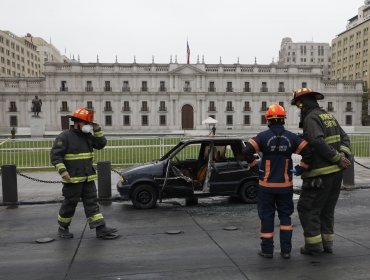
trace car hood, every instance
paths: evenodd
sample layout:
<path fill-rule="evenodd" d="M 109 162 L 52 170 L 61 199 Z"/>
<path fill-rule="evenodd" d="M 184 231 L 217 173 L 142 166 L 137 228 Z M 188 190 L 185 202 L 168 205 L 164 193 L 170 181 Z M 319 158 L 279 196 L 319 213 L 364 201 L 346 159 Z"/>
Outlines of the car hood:
<path fill-rule="evenodd" d="M 154 161 L 152 162 L 151 162 L 132 167 L 122 170 L 120 170 L 120 173 L 125 177 L 134 175 L 137 176 L 141 174 L 148 176 L 149 175 L 162 176 L 163 173 L 165 161 Z"/>

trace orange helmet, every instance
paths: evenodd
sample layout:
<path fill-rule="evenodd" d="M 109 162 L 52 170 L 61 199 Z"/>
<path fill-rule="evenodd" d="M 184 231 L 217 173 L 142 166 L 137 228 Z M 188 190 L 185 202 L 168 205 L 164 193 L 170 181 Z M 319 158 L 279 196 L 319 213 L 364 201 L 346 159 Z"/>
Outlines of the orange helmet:
<path fill-rule="evenodd" d="M 270 106 L 269 107 L 267 111 L 266 110 L 265 116 L 266 120 L 277 119 L 282 119 L 286 118 L 286 112 L 284 108 L 280 105 L 278 104 L 274 104 Z"/>
<path fill-rule="evenodd" d="M 295 91 L 294 92 L 293 98 L 291 101 L 291 105 L 295 105 L 296 101 L 303 96 L 312 95 L 318 100 L 320 100 L 324 99 L 324 95 L 318 92 L 315 92 L 310 89 L 311 88 L 300 88 Z"/>
<path fill-rule="evenodd" d="M 93 121 L 94 115 L 94 111 L 90 110 L 86 108 L 82 107 L 74 111 L 72 115 L 68 115 L 69 118 L 80 120 L 84 121 L 88 123 L 95 124 Z"/>

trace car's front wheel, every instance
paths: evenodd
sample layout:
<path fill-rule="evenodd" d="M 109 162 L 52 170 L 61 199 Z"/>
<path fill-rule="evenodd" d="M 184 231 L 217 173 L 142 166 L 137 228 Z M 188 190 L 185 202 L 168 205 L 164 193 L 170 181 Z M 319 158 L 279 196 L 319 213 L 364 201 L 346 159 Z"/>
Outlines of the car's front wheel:
<path fill-rule="evenodd" d="M 258 187 L 258 182 L 256 181 L 247 181 L 249 182 L 245 182 L 241 187 L 239 191 L 239 196 L 241 200 L 245 203 L 257 203 Z"/>
<path fill-rule="evenodd" d="M 135 208 L 144 209 L 149 209 L 155 207 L 158 197 L 158 193 L 156 189 L 152 186 L 147 184 L 142 184 L 137 186 L 136 186 L 131 196 L 131 200 Z"/>

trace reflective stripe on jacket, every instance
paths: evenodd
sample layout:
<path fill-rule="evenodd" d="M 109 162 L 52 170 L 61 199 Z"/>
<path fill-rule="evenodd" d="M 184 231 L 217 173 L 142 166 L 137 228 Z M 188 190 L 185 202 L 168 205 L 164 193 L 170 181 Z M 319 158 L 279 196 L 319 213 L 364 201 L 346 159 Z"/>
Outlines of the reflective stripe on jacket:
<path fill-rule="evenodd" d="M 94 153 L 93 152 L 94 149 L 102 149 L 106 145 L 107 141 L 100 129 L 93 134 L 90 133 L 86 134 L 77 129 L 71 128 L 71 129 L 64 131 L 56 138 L 50 153 L 51 161 L 60 174 L 61 174 L 67 170 L 71 178 L 68 182 L 63 180 L 64 183 L 77 183 L 96 180 L 96 173 L 93 164 Z"/>
<path fill-rule="evenodd" d="M 313 149 L 313 155 L 312 162 L 307 171 L 302 174 L 302 178 L 312 177 L 334 173 L 342 170 L 337 163 L 340 161 L 340 152 L 350 155 L 351 154 L 350 147 L 350 139 L 340 126 L 335 117 L 319 107 L 312 109 L 303 120 L 303 136 L 306 141 L 308 141 Z"/>

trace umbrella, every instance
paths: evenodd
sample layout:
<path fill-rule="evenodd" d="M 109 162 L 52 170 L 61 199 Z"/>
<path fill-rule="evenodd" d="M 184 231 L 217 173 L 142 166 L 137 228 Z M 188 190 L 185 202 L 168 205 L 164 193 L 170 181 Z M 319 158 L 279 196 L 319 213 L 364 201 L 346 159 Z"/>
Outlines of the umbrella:
<path fill-rule="evenodd" d="M 216 124 L 218 121 L 217 120 L 212 118 L 213 117 L 209 117 L 201 122 L 203 123 L 201 124 Z"/>

